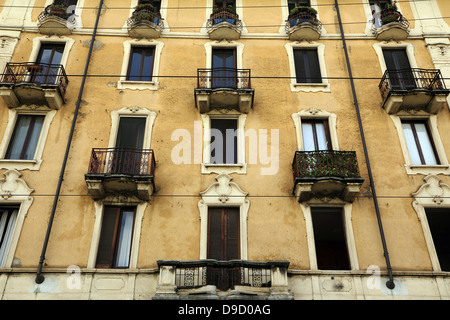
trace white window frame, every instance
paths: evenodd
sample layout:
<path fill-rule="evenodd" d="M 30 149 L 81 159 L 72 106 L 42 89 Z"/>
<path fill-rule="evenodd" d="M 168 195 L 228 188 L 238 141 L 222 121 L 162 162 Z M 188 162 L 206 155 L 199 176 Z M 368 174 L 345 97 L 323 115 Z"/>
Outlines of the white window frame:
<path fill-rule="evenodd" d="M 23 170 L 28 169 L 34 171 L 39 170 L 43 160 L 42 157 L 50 126 L 57 111 L 55 110 L 50 110 L 45 107 L 34 107 L 37 109 L 33 109 L 25 106 L 9 110 L 8 123 L 0 145 L 0 169 L 12 169 Z M 33 159 L 28 160 L 18 159 L 5 159 L 5 156 L 19 115 L 41 115 L 45 116 L 40 135 Z"/>
<path fill-rule="evenodd" d="M 419 220 L 421 224 L 431 262 L 433 271 L 441 271 L 439 260 L 434 244 L 430 228 L 427 220 L 426 211 L 427 208 L 450 208 L 450 187 L 448 184 L 442 183 L 441 179 L 436 175 L 429 175 L 424 178 L 425 183 L 419 187 L 417 191 L 411 195 L 415 198 L 412 205 L 417 214 Z"/>
<path fill-rule="evenodd" d="M 285 48 L 287 52 L 291 80 L 290 85 L 292 92 L 331 92 L 330 84 L 328 80 L 326 67 L 325 60 L 325 45 L 320 43 L 314 42 L 299 42 L 291 43 L 292 42 L 285 44 Z M 294 49 L 316 49 L 317 51 L 318 58 L 322 81 L 322 83 L 297 83 L 296 78 L 295 64 L 294 53 Z"/>
<path fill-rule="evenodd" d="M 24 220 L 33 201 L 33 199 L 30 195 L 34 190 L 30 188 L 24 180 L 20 178 L 21 173 L 16 170 L 9 170 L 3 173 L 6 178 L 0 179 L 0 190 L 2 190 L 2 194 L 0 194 L 0 205 L 18 205 L 19 209 L 12 234 L 11 235 L 9 247 L 2 267 L 0 264 L 0 268 L 9 268 L 14 267 L 14 259 L 21 231 L 22 231 Z"/>
<path fill-rule="evenodd" d="M 105 199 L 94 202 L 95 218 L 94 226 L 88 261 L 87 268 L 95 268 L 101 232 L 105 206 L 136 207 L 131 247 L 129 267 L 127 268 L 114 268 L 114 270 L 133 269 L 137 269 L 138 256 L 141 234 L 142 222 L 148 203 L 134 198 L 128 198 L 108 196 Z"/>
<path fill-rule="evenodd" d="M 397 131 L 400 144 L 405 162 L 404 164 L 407 174 L 426 174 L 424 175 L 433 174 L 450 174 L 450 165 L 447 158 L 445 150 L 438 131 L 437 119 L 437 115 L 416 115 L 412 116 L 406 113 L 402 115 L 401 113 L 397 115 L 390 115 L 391 118 Z M 423 165 L 413 164 L 411 160 L 405 137 L 402 124 L 402 120 L 426 120 L 431 135 L 429 138 L 433 141 L 440 164 L 438 165 Z"/>
<path fill-rule="evenodd" d="M 337 133 L 337 115 L 333 113 L 330 113 L 324 110 L 320 110 L 315 108 L 311 108 L 309 109 L 305 109 L 291 115 L 293 120 L 296 131 L 297 141 L 297 145 L 298 151 L 304 151 L 303 135 L 302 130 L 302 119 L 326 119 L 328 123 L 331 142 L 331 149 L 335 151 L 339 151 L 339 145 Z"/>
<path fill-rule="evenodd" d="M 359 265 L 353 229 L 352 222 L 352 203 L 342 203 L 338 201 L 326 202 L 312 199 L 306 203 L 300 203 L 301 208 L 305 219 L 308 249 L 310 264 L 310 269 L 314 271 L 319 271 L 317 261 L 317 257 L 315 247 L 313 223 L 312 222 L 311 207 L 341 207 L 343 211 L 345 235 L 350 266 L 350 270 L 359 270 Z M 333 270 L 319 270 L 325 273 L 333 272 Z"/>
<path fill-rule="evenodd" d="M 227 174 L 221 174 L 214 178 L 218 181 L 209 186 L 206 190 L 200 193 L 202 199 L 198 201 L 198 205 L 200 216 L 200 259 L 207 259 L 208 233 L 208 211 L 209 207 L 238 207 L 240 212 L 240 259 L 244 260 L 248 259 L 247 226 L 247 221 L 250 204 L 250 201 L 246 197 L 248 193 L 243 191 L 236 183 L 230 181 L 233 179 Z"/>
<path fill-rule="evenodd" d="M 159 41 L 143 39 L 134 39 L 132 40 L 128 40 L 123 42 L 124 50 L 124 54 L 121 71 L 121 75 L 117 85 L 117 89 L 124 90 L 122 89 L 141 90 L 158 90 L 159 84 L 159 69 L 161 57 L 162 50 L 164 46 L 164 43 Z M 131 50 L 133 46 L 148 47 L 154 47 L 153 68 L 152 81 L 140 81 L 126 80 L 130 58 Z"/>
<path fill-rule="evenodd" d="M 246 114 L 242 114 L 230 111 L 231 113 L 223 114 L 218 111 L 211 111 L 209 114 L 201 114 L 203 126 L 203 160 L 201 166 L 201 174 L 208 174 L 215 173 L 220 174 L 224 173 L 229 174 L 233 173 L 246 174 L 247 164 L 245 161 L 245 155 L 246 151 L 245 146 L 245 124 L 247 116 Z M 235 119 L 237 122 L 237 164 L 212 164 L 210 160 L 211 151 L 210 147 L 211 141 L 211 119 Z"/>

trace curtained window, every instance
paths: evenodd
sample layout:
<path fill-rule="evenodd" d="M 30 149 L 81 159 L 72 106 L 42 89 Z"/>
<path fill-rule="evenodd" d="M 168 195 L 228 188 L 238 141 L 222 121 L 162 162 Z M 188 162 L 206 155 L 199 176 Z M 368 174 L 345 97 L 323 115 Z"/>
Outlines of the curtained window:
<path fill-rule="evenodd" d="M 18 211 L 18 207 L 6 207 L 2 206 L 4 207 L 0 207 L 0 268 L 3 267 L 6 257 L 14 228 L 17 217 Z"/>

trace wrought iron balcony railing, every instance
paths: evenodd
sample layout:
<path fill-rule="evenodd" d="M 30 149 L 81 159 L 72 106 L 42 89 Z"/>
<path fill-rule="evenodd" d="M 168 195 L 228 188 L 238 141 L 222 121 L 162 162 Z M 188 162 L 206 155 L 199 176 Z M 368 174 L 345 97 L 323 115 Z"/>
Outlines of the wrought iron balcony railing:
<path fill-rule="evenodd" d="M 319 31 L 322 27 L 321 23 L 317 18 L 316 14 L 313 13 L 308 11 L 297 11 L 297 12 L 289 15 L 287 20 L 286 21 L 286 29 L 287 33 L 291 28 L 298 26 L 299 26 L 304 23 L 309 23 L 316 27 Z"/>
<path fill-rule="evenodd" d="M 207 285 L 214 285 L 220 290 L 227 290 L 236 286 L 236 285 L 254 287 L 271 287 L 272 268 L 280 267 L 287 268 L 290 262 L 282 261 L 258 262 L 253 261 L 239 260 L 220 261 L 211 259 L 188 261 L 168 260 L 162 260 L 158 261 L 159 267 L 166 266 L 176 266 L 175 277 L 175 284 L 178 289 L 191 289 L 201 287 Z"/>
<path fill-rule="evenodd" d="M 139 9 L 134 11 L 131 16 L 127 21 L 127 25 L 129 29 L 130 28 L 140 23 L 149 23 L 162 30 L 164 28 L 163 19 L 162 19 L 159 11 L 155 9 L 143 8 L 144 9 Z"/>
<path fill-rule="evenodd" d="M 209 29 L 214 26 L 223 22 L 227 22 L 236 27 L 240 30 L 242 29 L 242 23 L 235 11 L 231 9 L 227 8 L 218 8 L 214 10 L 214 11 L 210 16 L 210 17 L 207 22 L 207 29 Z"/>
<path fill-rule="evenodd" d="M 409 27 L 409 23 L 407 19 L 398 11 L 393 10 L 385 11 L 384 10 L 380 12 L 373 15 L 373 29 L 377 29 L 384 25 L 388 24 L 392 22 L 396 22 L 408 29 Z"/>
<path fill-rule="evenodd" d="M 330 151 L 296 151 L 292 164 L 294 177 L 295 180 L 311 179 L 324 178 L 322 177 L 349 179 L 356 178 L 360 178 L 356 154 L 354 151 Z"/>
<path fill-rule="evenodd" d="M 214 68 L 210 69 L 198 69 L 197 76 L 197 89 L 216 89 L 220 88 L 237 89 L 251 89 L 251 74 L 250 69 L 219 68 Z"/>
<path fill-rule="evenodd" d="M 40 14 L 37 20 L 41 22 L 45 19 L 49 17 L 56 17 L 64 20 L 68 20 L 68 18 L 74 13 L 68 13 L 66 7 L 52 5 L 48 5 Z"/>
<path fill-rule="evenodd" d="M 432 69 L 428 69 L 410 68 L 412 69 L 394 70 L 386 70 L 379 84 L 379 87 L 383 100 L 386 98 L 391 91 L 395 91 L 406 92 L 415 90 L 428 91 L 435 93 L 449 93 L 449 91 L 446 87 L 440 70 Z"/>
<path fill-rule="evenodd" d="M 45 88 L 56 87 L 63 99 L 64 97 L 68 83 L 69 82 L 63 66 L 59 64 L 52 64 L 29 62 L 25 62 L 23 63 L 7 63 L 2 77 L 0 83 L 0 85 L 14 85 L 29 84 Z"/>
<path fill-rule="evenodd" d="M 150 176 L 154 177 L 155 165 L 155 159 L 153 150 L 149 149 L 112 148 L 94 148 L 92 151 L 91 157 L 89 165 L 88 174 L 98 174 L 102 175 L 107 174 L 114 174 L 138 176 Z"/>

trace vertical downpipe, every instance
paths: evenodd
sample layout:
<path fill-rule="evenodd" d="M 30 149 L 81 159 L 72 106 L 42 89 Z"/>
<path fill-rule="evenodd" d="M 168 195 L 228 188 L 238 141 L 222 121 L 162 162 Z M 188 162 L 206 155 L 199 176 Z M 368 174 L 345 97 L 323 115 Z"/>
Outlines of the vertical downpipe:
<path fill-rule="evenodd" d="M 83 75 L 75 110 L 71 128 L 61 169 L 56 191 L 54 198 L 52 209 L 42 250 L 39 263 L 35 280 L 36 283 L 39 284 L 44 283 L 45 277 L 41 274 L 43 265 L 45 259 L 45 255 L 53 222 L 56 208 L 64 175 L 74 131 L 75 126 L 77 119 L 79 109 L 86 80 L 88 69 L 90 62 L 99 21 L 100 15 L 104 0 L 100 0 L 95 24 L 92 36 L 88 54 Z"/>
<path fill-rule="evenodd" d="M 381 237 L 385 260 L 386 262 L 389 279 L 386 283 L 386 287 L 390 289 L 395 289 L 395 284 L 393 278 L 392 270 L 391 266 L 384 233 L 381 219 L 380 214 L 376 192 L 373 179 L 371 167 L 368 154 L 361 118 L 358 101 L 357 99 L 352 72 L 349 60 L 348 52 L 344 33 L 339 9 L 338 0 L 335 0 L 335 6 L 337 13 L 339 24 L 341 34 L 342 38 L 346 61 L 352 92 L 354 103 L 358 121 L 360 133 L 362 141 L 364 152 L 369 178 L 372 195 L 373 200 L 376 212 L 379 229 Z"/>

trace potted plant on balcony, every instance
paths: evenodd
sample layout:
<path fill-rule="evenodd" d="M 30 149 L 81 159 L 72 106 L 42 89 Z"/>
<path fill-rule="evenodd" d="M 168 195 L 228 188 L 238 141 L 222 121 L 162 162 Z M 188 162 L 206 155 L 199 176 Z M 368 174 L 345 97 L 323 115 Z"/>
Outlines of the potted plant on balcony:
<path fill-rule="evenodd" d="M 46 12 L 51 16 L 55 16 L 63 18 L 66 16 L 67 8 L 65 5 L 59 4 L 50 4 L 50 5 L 46 7 Z"/>
<path fill-rule="evenodd" d="M 156 24 L 158 24 L 158 17 L 157 10 L 153 5 L 149 4 L 140 4 L 135 7 L 135 10 L 132 17 L 133 17 L 134 22 L 138 23 L 139 22 L 147 21 L 152 22 Z"/>
<path fill-rule="evenodd" d="M 314 8 L 310 7 L 301 6 L 293 9 L 290 12 L 288 19 L 290 22 L 290 27 L 296 26 L 301 24 L 305 22 L 309 22 L 313 24 L 317 25 L 317 23 L 314 23 L 317 15 L 317 11 Z"/>
<path fill-rule="evenodd" d="M 155 7 L 153 5 L 149 4 L 139 4 L 134 8 L 135 10 L 135 12 L 142 11 L 150 11 L 155 12 L 157 11 Z"/>
<path fill-rule="evenodd" d="M 226 7 L 220 7 L 216 4 L 213 9 L 213 12 L 211 17 L 214 21 L 214 25 L 225 21 L 231 23 L 231 24 L 235 24 L 236 20 L 236 8 L 235 8 L 231 5 L 230 5 Z"/>
<path fill-rule="evenodd" d="M 386 5 L 381 12 L 381 16 L 382 24 L 384 25 L 393 22 L 399 22 L 400 18 L 400 14 L 397 7 L 395 1 L 394 3 Z"/>

